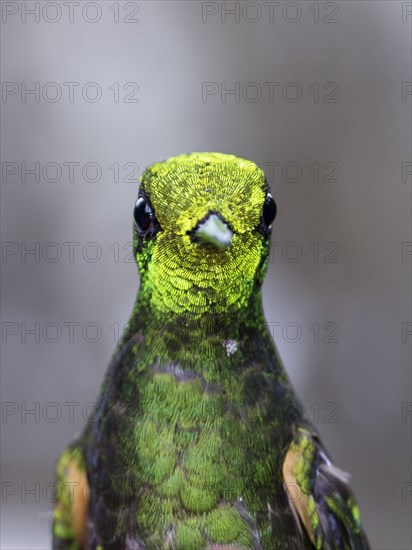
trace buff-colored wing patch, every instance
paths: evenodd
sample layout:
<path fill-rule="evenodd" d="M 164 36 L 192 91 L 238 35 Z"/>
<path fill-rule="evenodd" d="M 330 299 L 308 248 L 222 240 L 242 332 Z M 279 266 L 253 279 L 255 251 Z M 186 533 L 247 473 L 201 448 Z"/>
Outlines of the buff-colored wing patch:
<path fill-rule="evenodd" d="M 57 467 L 57 500 L 53 516 L 53 536 L 58 539 L 62 539 L 75 542 L 81 547 L 86 547 L 87 537 L 88 493 L 88 484 L 86 472 L 80 453 L 77 449 L 66 449 L 62 454 L 59 459 Z"/>
<path fill-rule="evenodd" d="M 309 496 L 303 493 L 297 481 L 296 473 L 301 457 L 301 453 L 292 447 L 287 452 L 283 466 L 283 478 L 289 501 L 297 513 L 311 540 L 313 540 L 313 531 L 309 511 Z"/>

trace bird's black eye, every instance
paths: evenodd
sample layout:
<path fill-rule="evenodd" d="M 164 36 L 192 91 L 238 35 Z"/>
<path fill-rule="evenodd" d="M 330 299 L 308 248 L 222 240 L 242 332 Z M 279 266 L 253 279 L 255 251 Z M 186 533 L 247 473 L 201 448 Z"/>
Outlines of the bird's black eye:
<path fill-rule="evenodd" d="M 265 202 L 263 206 L 263 220 L 266 226 L 269 227 L 273 222 L 276 216 L 277 210 L 276 204 L 273 198 L 269 192 L 266 196 Z"/>
<path fill-rule="evenodd" d="M 146 200 L 141 196 L 137 201 L 134 208 L 134 218 L 138 231 L 144 232 L 148 230 L 151 224 L 154 217 L 153 212 L 150 206 Z"/>

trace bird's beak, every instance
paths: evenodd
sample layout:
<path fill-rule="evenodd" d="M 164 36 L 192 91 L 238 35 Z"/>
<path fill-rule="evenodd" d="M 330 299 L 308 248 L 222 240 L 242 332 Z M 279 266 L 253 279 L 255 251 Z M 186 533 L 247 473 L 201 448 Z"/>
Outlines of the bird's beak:
<path fill-rule="evenodd" d="M 201 223 L 200 222 L 193 233 L 194 240 L 200 244 L 207 245 L 222 249 L 225 248 L 231 244 L 233 233 L 228 224 L 217 215 L 213 213 L 210 213 Z"/>

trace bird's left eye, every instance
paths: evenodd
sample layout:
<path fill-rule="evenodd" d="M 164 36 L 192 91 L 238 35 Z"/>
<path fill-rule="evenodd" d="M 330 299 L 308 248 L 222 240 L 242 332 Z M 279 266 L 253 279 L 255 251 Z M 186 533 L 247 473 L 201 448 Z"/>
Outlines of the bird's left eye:
<path fill-rule="evenodd" d="M 148 230 L 151 224 L 154 217 L 153 212 L 149 204 L 144 197 L 140 197 L 137 201 L 134 208 L 134 218 L 138 231 L 144 232 Z"/>
<path fill-rule="evenodd" d="M 266 197 L 265 202 L 263 206 L 263 220 L 266 226 L 269 227 L 273 222 L 276 216 L 277 210 L 276 204 L 271 194 L 269 192 Z"/>

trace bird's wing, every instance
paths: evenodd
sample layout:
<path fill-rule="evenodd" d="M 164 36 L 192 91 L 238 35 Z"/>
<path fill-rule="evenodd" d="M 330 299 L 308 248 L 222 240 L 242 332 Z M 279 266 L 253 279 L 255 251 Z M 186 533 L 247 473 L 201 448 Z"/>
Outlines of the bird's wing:
<path fill-rule="evenodd" d="M 283 466 L 283 480 L 296 521 L 306 530 L 314 548 L 321 550 L 369 550 L 369 545 L 361 527 L 358 507 L 348 483 L 348 475 L 334 466 L 327 457 L 316 435 L 305 428 L 299 428 L 286 454 Z"/>
<path fill-rule="evenodd" d="M 53 550 L 80 550 L 86 546 L 87 531 L 88 483 L 81 449 L 74 442 L 62 452 L 57 462 L 56 475 L 56 502 L 53 514 L 52 545 Z"/>

